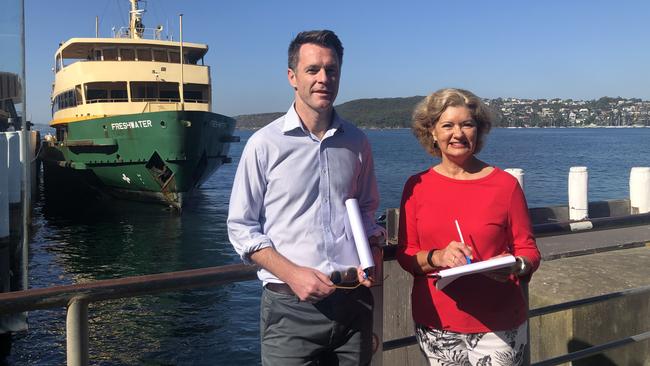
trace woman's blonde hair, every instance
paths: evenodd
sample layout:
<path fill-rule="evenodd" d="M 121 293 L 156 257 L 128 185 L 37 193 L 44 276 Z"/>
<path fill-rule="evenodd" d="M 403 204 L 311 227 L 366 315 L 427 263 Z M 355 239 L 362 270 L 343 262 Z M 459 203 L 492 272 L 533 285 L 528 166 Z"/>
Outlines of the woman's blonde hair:
<path fill-rule="evenodd" d="M 492 114 L 487 106 L 482 102 L 480 98 L 467 90 L 450 88 L 446 88 L 437 91 L 428 96 L 416 106 L 412 119 L 412 131 L 421 144 L 431 155 L 441 157 L 441 152 L 433 138 L 431 131 L 441 116 L 448 107 L 468 107 L 473 119 L 477 125 L 477 130 L 478 134 L 476 147 L 474 153 L 480 152 L 484 143 L 484 137 L 491 129 L 493 118 Z"/>

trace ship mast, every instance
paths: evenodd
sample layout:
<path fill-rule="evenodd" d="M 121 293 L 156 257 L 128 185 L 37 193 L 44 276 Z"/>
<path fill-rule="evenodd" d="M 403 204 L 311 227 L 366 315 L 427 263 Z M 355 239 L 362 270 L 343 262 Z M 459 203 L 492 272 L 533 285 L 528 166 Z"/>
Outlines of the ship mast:
<path fill-rule="evenodd" d="M 143 35 L 144 31 L 144 25 L 142 22 L 142 15 L 144 10 L 138 8 L 138 0 L 130 0 L 131 5 L 130 16 L 129 32 L 130 38 L 135 39 L 141 39 Z"/>

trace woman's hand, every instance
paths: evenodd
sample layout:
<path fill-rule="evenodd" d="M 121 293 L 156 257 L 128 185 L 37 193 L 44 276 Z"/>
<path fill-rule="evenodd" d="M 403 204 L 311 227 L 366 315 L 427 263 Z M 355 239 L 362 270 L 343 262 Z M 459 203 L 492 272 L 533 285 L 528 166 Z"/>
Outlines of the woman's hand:
<path fill-rule="evenodd" d="M 501 282 L 506 282 L 510 279 L 513 274 L 520 277 L 525 275 L 530 272 L 530 262 L 524 257 L 518 256 L 515 264 L 510 267 L 507 267 L 488 272 L 481 273 L 485 276 L 494 280 Z M 509 255 L 509 253 L 504 253 L 493 258 L 501 257 Z M 523 261 L 523 265 L 521 264 Z"/>
<path fill-rule="evenodd" d="M 468 264 L 467 258 L 472 258 L 472 252 L 470 248 L 461 242 L 455 241 L 451 241 L 446 248 L 439 250 L 435 250 L 432 256 L 432 262 L 437 267 L 441 267 L 452 268 Z"/>

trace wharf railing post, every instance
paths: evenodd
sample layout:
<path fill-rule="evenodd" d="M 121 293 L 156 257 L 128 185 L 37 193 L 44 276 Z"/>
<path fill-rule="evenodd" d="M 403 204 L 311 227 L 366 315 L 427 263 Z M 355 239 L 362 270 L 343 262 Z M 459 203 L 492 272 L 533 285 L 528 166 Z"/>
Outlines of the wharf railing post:
<path fill-rule="evenodd" d="M 88 329 L 88 300 L 76 298 L 71 300 L 68 306 L 66 320 L 66 334 L 67 366 L 87 366 L 89 363 L 89 355 L 88 338 L 89 334 Z"/>
<path fill-rule="evenodd" d="M 370 288 L 372 294 L 374 303 L 373 310 L 373 355 L 371 363 L 372 366 L 382 366 L 383 360 L 383 315 L 384 311 L 383 298 L 383 294 L 384 290 L 383 285 L 383 267 L 384 263 L 383 248 L 375 247 L 377 248 L 373 248 L 373 255 L 375 264 L 375 285 Z"/>
<path fill-rule="evenodd" d="M 587 167 L 571 167 L 569 172 L 568 185 L 569 213 L 569 219 L 572 221 L 578 221 L 588 218 L 588 172 Z"/>
<path fill-rule="evenodd" d="M 530 366 L 531 362 L 531 349 L 530 340 L 531 342 L 530 318 L 531 317 L 527 316 L 526 344 L 524 351 L 523 359 L 522 364 L 524 366 Z M 530 310 L 529 295 L 529 289 L 528 282 L 524 282 L 526 283 L 522 283 L 522 289 L 527 309 Z"/>
<path fill-rule="evenodd" d="M 630 173 L 629 187 L 630 193 L 630 214 L 641 214 L 650 212 L 650 167 L 632 167 Z"/>
<path fill-rule="evenodd" d="M 516 178 L 522 190 L 524 190 L 524 170 L 520 168 L 508 168 L 504 170 Z"/>

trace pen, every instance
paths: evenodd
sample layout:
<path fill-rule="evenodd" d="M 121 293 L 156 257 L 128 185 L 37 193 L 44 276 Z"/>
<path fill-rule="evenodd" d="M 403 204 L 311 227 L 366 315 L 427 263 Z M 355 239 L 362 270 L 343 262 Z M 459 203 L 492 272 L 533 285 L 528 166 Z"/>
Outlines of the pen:
<path fill-rule="evenodd" d="M 465 244 L 461 230 L 459 225 L 458 220 L 455 219 L 454 221 L 461 241 L 461 243 Z M 466 255 L 465 257 L 466 259 L 467 264 L 468 264 L 472 263 L 470 257 Z"/>

